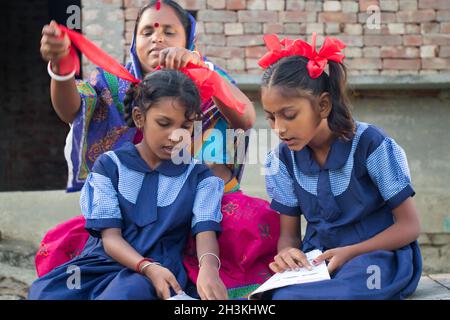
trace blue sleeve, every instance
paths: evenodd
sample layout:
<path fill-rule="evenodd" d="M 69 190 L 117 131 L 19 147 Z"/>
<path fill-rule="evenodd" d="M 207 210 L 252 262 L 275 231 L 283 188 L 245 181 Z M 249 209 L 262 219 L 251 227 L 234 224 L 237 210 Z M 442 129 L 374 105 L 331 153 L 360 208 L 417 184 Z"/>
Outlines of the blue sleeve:
<path fill-rule="evenodd" d="M 286 167 L 285 163 L 277 156 L 277 151 L 273 151 L 268 154 L 265 165 L 266 172 L 265 173 L 266 189 L 268 196 L 272 199 L 271 204 L 271 208 L 283 214 L 294 216 L 298 216 L 301 214 L 301 210 L 299 206 L 298 199 L 294 191 L 294 182 Z"/>
<path fill-rule="evenodd" d="M 210 176 L 203 179 L 197 186 L 193 209 L 192 230 L 192 234 L 195 235 L 200 232 L 209 231 L 221 232 L 221 228 L 220 223 L 222 219 L 221 206 L 221 201 L 224 191 L 224 183 L 222 179 L 215 176 Z"/>
<path fill-rule="evenodd" d="M 94 236 L 99 237 L 101 230 L 109 228 L 123 228 L 123 223 L 117 193 L 108 174 L 109 170 L 101 163 L 105 159 L 106 155 L 102 155 L 96 162 L 92 171 L 88 176 L 84 185 L 81 191 L 80 204 L 82 213 L 86 220 L 86 228 L 89 233 Z"/>
<path fill-rule="evenodd" d="M 393 139 L 386 137 L 383 141 L 368 157 L 366 163 L 367 169 L 372 181 L 376 184 L 383 198 L 392 209 L 397 207 L 409 197 L 414 196 L 415 193 L 411 183 L 410 173 L 405 152 Z"/>

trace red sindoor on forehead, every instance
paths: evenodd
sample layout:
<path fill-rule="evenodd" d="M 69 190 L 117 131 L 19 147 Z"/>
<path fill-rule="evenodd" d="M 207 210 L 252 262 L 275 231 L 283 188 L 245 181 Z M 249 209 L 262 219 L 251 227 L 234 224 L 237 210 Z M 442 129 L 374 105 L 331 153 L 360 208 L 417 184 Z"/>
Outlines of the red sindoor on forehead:
<path fill-rule="evenodd" d="M 158 12 L 161 8 L 161 2 L 159 1 L 157 1 L 156 5 L 156 9 Z M 159 27 L 159 23 L 157 22 L 154 24 L 154 28 L 158 28 Z"/>

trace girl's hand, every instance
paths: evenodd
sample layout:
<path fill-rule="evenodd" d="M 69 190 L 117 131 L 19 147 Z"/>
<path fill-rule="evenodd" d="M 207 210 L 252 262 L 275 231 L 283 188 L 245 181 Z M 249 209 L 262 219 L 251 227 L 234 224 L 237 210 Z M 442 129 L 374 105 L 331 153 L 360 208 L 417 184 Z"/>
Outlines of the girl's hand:
<path fill-rule="evenodd" d="M 160 51 L 159 56 L 159 66 L 170 69 L 179 69 L 187 66 L 188 63 L 191 63 L 202 66 L 206 66 L 203 61 L 198 54 L 185 48 L 175 47 L 170 47 L 164 49 Z"/>
<path fill-rule="evenodd" d="M 302 267 L 306 267 L 309 271 L 313 268 L 308 261 L 305 254 L 300 250 L 292 247 L 288 247 L 280 251 L 274 258 L 274 262 L 270 263 L 269 267 L 272 271 L 277 273 L 282 272 L 288 270 L 297 270 Z"/>
<path fill-rule="evenodd" d="M 181 294 L 183 291 L 181 287 L 172 272 L 168 269 L 159 265 L 151 265 L 144 270 L 145 275 L 150 279 L 154 287 L 159 298 L 165 300 L 171 297 L 170 288 L 172 288 L 177 294 Z"/>
<path fill-rule="evenodd" d="M 200 268 L 199 274 L 197 280 L 197 290 L 202 300 L 227 300 L 228 298 L 226 287 L 220 278 L 217 268 L 218 267 L 207 265 L 206 264 Z"/>
<path fill-rule="evenodd" d="M 42 58 L 46 61 L 51 61 L 53 66 L 61 59 L 69 54 L 69 48 L 71 43 L 69 38 L 67 34 L 62 38 L 60 38 L 61 32 L 57 27 L 57 23 L 53 19 L 49 25 L 44 25 L 42 32 L 41 45 L 40 50 Z"/>
<path fill-rule="evenodd" d="M 323 261 L 329 261 L 328 266 L 328 270 L 330 274 L 343 265 L 348 261 L 352 259 L 354 256 L 353 252 L 350 247 L 340 247 L 338 248 L 331 249 L 324 252 L 315 259 L 313 260 L 313 264 L 316 265 L 320 264 Z"/>

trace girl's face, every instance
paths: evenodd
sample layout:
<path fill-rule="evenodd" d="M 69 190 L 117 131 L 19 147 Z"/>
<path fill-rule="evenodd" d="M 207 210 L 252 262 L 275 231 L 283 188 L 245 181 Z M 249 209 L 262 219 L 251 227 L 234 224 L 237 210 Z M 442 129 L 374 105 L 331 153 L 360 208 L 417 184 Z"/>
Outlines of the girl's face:
<path fill-rule="evenodd" d="M 297 151 L 301 150 L 312 141 L 320 131 L 326 121 L 322 121 L 324 115 L 315 108 L 309 99 L 300 97 L 287 98 L 282 96 L 276 87 L 262 89 L 262 103 L 266 117 L 272 129 L 276 131 L 280 139 L 285 142 L 290 150 Z"/>
<path fill-rule="evenodd" d="M 163 49 L 169 47 L 186 47 L 186 32 L 174 10 L 169 6 L 162 3 L 160 10 L 152 7 L 144 11 L 139 22 L 136 33 L 136 52 L 142 67 L 144 73 L 148 73 L 159 65 L 159 52 Z"/>
<path fill-rule="evenodd" d="M 143 114 L 137 106 L 133 110 L 133 117 L 136 127 L 140 128 L 143 132 L 143 141 L 153 156 L 160 160 L 166 160 L 171 159 L 172 153 L 177 154 L 181 151 L 181 140 L 184 144 L 186 137 L 189 143 L 192 134 L 194 121 L 194 114 L 192 119 L 186 119 L 185 115 L 186 109 L 177 98 L 169 97 L 162 99 L 154 104 Z M 182 131 L 177 130 L 182 129 Z"/>

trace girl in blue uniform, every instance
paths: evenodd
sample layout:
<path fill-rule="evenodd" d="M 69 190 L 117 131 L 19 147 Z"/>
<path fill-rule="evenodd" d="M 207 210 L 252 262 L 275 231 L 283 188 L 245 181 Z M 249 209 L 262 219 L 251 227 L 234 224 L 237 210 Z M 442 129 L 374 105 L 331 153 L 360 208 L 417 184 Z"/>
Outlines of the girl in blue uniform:
<path fill-rule="evenodd" d="M 130 89 L 125 100 L 126 105 L 133 102 L 137 105 L 131 110 L 134 123 L 143 133 L 143 140 L 138 144 L 127 143 L 114 151 L 109 151 L 98 158 L 83 188 L 80 201 L 82 212 L 86 219 L 86 228 L 90 233 L 90 237 L 81 255 L 57 268 L 34 282 L 29 293 L 29 299 L 166 299 L 189 288 L 188 278 L 182 263 L 185 245 L 190 231 L 196 236 L 197 250 L 200 263 L 200 270 L 197 282 L 198 295 L 203 299 L 225 299 L 227 294 L 218 272 L 220 264 L 216 232 L 220 231 L 221 211 L 221 199 L 223 192 L 223 180 L 217 177 L 204 165 L 196 164 L 194 160 L 179 164 L 171 160 L 171 155 L 183 152 L 174 131 L 178 129 L 188 130 L 188 139 L 193 129 L 193 122 L 201 116 L 199 93 L 193 81 L 179 71 L 170 70 L 152 72 L 136 87 Z"/>
<path fill-rule="evenodd" d="M 271 298 L 276 299 L 402 299 L 414 293 L 421 275 L 421 256 L 417 241 L 420 230 L 418 215 L 412 198 L 414 194 L 406 157 L 402 148 L 379 128 L 353 119 L 345 92 L 346 72 L 341 51 L 345 46 L 341 41 L 327 38 L 318 54 L 314 47 L 301 40 L 284 40 L 280 42 L 276 36 L 272 35 L 265 38 L 269 51 L 260 61 L 260 65 L 266 69 L 263 76 L 262 101 L 265 113 L 272 129 L 276 130 L 282 143 L 268 155 L 266 166 L 266 185 L 268 194 L 272 198 L 271 207 L 281 214 L 281 230 L 278 246 L 278 253 L 269 267 L 275 272 L 304 267 L 311 269 L 315 265 L 327 260 L 331 280 L 289 286 L 273 290 Z M 311 263 L 306 260 L 305 253 L 318 248 L 324 252 Z M 302 214 L 307 222 L 306 234 L 301 242 L 300 219 Z M 328 64 L 328 72 L 323 71 Z"/>

